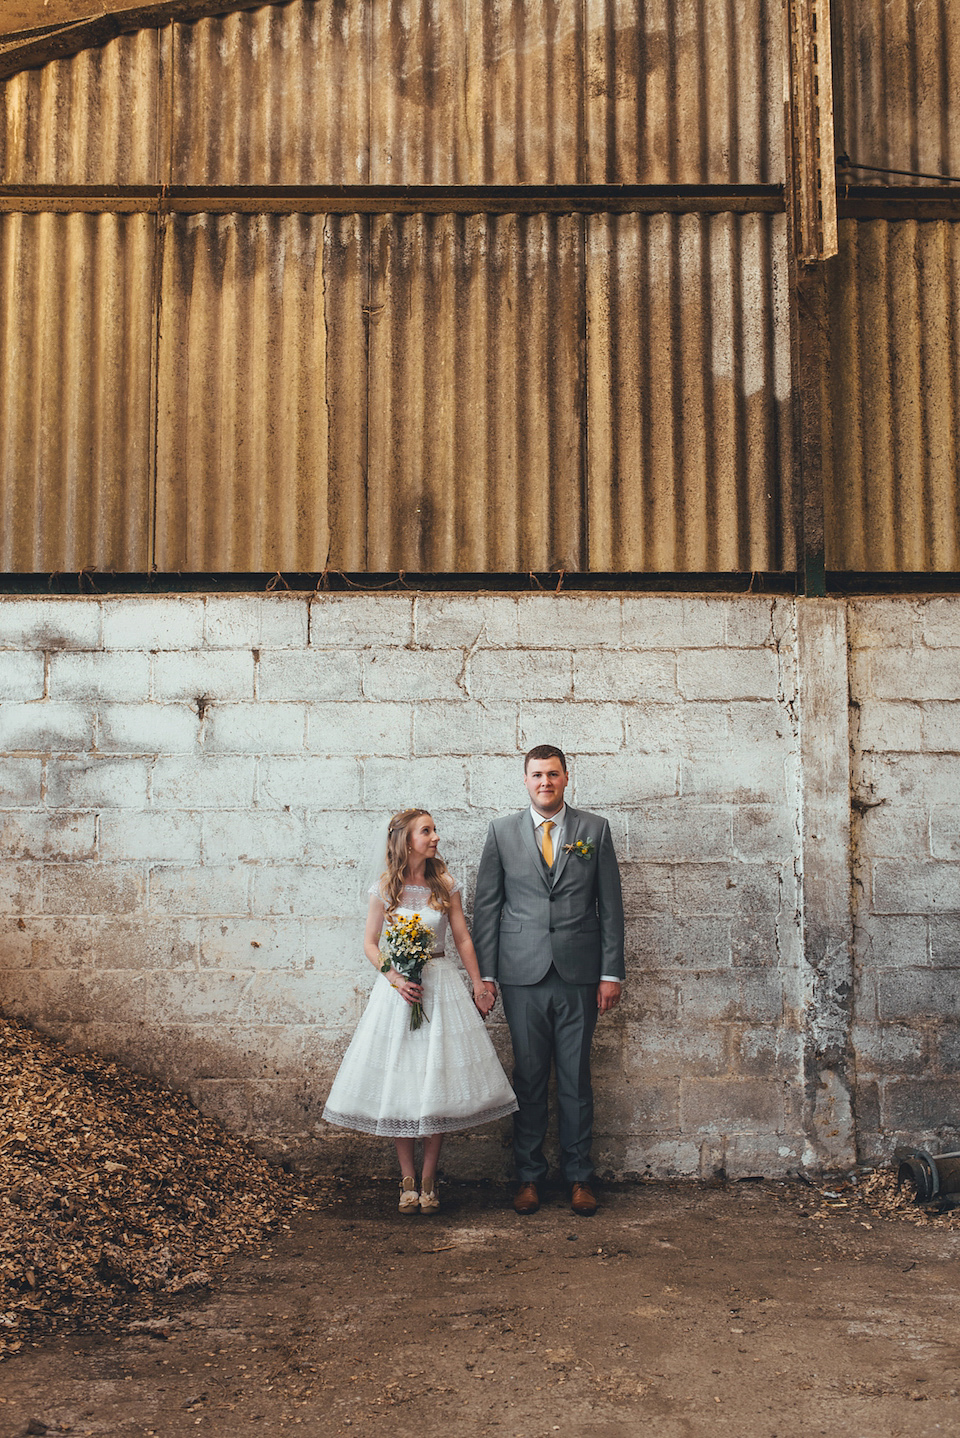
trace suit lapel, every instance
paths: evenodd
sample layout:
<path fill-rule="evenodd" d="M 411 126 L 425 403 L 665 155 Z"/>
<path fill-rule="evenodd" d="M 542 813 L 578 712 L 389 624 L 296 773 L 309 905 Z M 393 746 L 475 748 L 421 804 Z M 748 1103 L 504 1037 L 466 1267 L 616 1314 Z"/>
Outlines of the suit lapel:
<path fill-rule="evenodd" d="M 538 873 L 547 887 L 551 886 L 550 874 L 545 865 L 535 837 L 532 820 L 529 809 L 521 813 L 518 817 L 521 838 Z"/>
<path fill-rule="evenodd" d="M 578 812 L 567 805 L 564 829 L 564 844 L 559 855 L 555 859 L 553 878 L 553 886 L 557 883 L 570 856 L 567 846 L 575 843 L 579 836 L 580 822 L 580 817 Z"/>

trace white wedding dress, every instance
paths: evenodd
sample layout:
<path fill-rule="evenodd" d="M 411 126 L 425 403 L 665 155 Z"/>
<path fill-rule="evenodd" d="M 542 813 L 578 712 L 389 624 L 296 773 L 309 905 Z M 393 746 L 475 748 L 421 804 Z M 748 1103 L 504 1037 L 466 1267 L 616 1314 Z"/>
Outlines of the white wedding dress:
<path fill-rule="evenodd" d="M 417 915 L 435 934 L 434 954 L 423 969 L 423 1006 L 426 1020 L 417 1031 L 410 1028 L 411 1009 L 383 974 L 377 976 L 367 1005 L 337 1073 L 322 1116 L 327 1122 L 362 1132 L 394 1138 L 418 1137 L 459 1130 L 490 1122 L 515 1111 L 519 1107 L 482 1020 L 463 982 L 458 964 L 443 954 L 449 918 L 429 906 L 430 889 L 407 885 L 401 894 L 404 904 L 395 910 L 397 918 Z"/>

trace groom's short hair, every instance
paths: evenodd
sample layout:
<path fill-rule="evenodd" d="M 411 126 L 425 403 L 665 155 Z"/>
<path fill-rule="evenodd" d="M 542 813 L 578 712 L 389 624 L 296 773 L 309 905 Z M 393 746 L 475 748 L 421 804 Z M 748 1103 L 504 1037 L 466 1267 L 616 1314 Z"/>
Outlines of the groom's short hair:
<path fill-rule="evenodd" d="M 536 746 L 528 751 L 524 759 L 524 771 L 526 775 L 530 760 L 544 760 L 554 757 L 558 758 L 565 774 L 567 771 L 567 764 L 564 753 L 555 746 L 545 744 Z"/>

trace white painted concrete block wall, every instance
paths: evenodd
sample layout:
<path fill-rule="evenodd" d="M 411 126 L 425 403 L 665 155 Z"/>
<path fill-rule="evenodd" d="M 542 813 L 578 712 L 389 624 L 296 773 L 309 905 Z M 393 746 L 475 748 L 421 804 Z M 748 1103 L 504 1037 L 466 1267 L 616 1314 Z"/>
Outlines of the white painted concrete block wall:
<path fill-rule="evenodd" d="M 960 703 L 960 598 L 947 597 L 900 601 L 864 600 L 851 605 L 851 699 L 856 720 L 853 729 L 857 989 L 855 1033 L 858 1119 L 864 1158 L 889 1155 L 899 1143 L 948 1151 L 960 1147 Z"/>
<path fill-rule="evenodd" d="M 848 1078 L 843 1043 L 823 1034 L 843 1020 L 843 981 L 836 977 L 850 884 L 846 842 L 825 783 L 805 786 L 803 765 L 830 748 L 845 762 L 847 738 L 815 695 L 803 715 L 810 674 L 845 697 L 844 607 L 754 597 L 349 595 L 0 599 L 0 974 L 0 1006 L 78 1044 L 101 1048 L 188 1089 L 203 1107 L 277 1152 L 295 1152 L 330 1168 L 389 1169 L 387 1146 L 324 1127 L 318 1120 L 328 1084 L 370 987 L 354 880 L 374 819 L 411 802 L 435 812 L 449 860 L 469 896 L 488 819 L 524 802 L 520 755 L 535 742 L 557 741 L 572 758 L 573 802 L 609 815 L 622 863 L 628 922 L 628 985 L 619 1014 L 602 1022 L 596 1044 L 598 1166 L 607 1173 L 777 1172 L 827 1153 L 842 1162 L 847 1139 L 818 1136 Z M 458 1174 L 508 1172 L 508 1124 L 450 1141 L 447 1164 Z M 834 957 L 811 959 L 815 918 L 804 908 L 802 848 L 827 836 L 813 891 L 839 918 L 820 948 Z M 944 883 L 952 860 L 932 854 L 922 862 L 924 882 Z M 904 932 L 931 934 L 929 915 L 906 914 Z M 942 724 L 944 699 L 929 701 L 925 722 Z M 894 961 L 878 1002 L 894 1005 Z M 509 1040 L 498 1022 L 495 1037 L 509 1063 Z M 874 909 L 873 944 L 889 916 Z M 878 853 L 877 894 L 890 885 Z M 831 653 L 827 676 L 810 657 Z M 949 845 L 943 814 L 936 843 Z"/>

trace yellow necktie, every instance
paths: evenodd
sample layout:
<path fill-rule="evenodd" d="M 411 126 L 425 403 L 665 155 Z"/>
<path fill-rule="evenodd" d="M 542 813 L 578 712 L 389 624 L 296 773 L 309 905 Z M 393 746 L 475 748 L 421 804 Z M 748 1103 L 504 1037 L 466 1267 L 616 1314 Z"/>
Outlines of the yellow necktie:
<path fill-rule="evenodd" d="M 554 826 L 553 821 L 545 821 L 542 825 L 542 853 L 544 860 L 548 867 L 553 866 L 554 856 L 553 847 L 551 835 L 551 831 Z"/>

